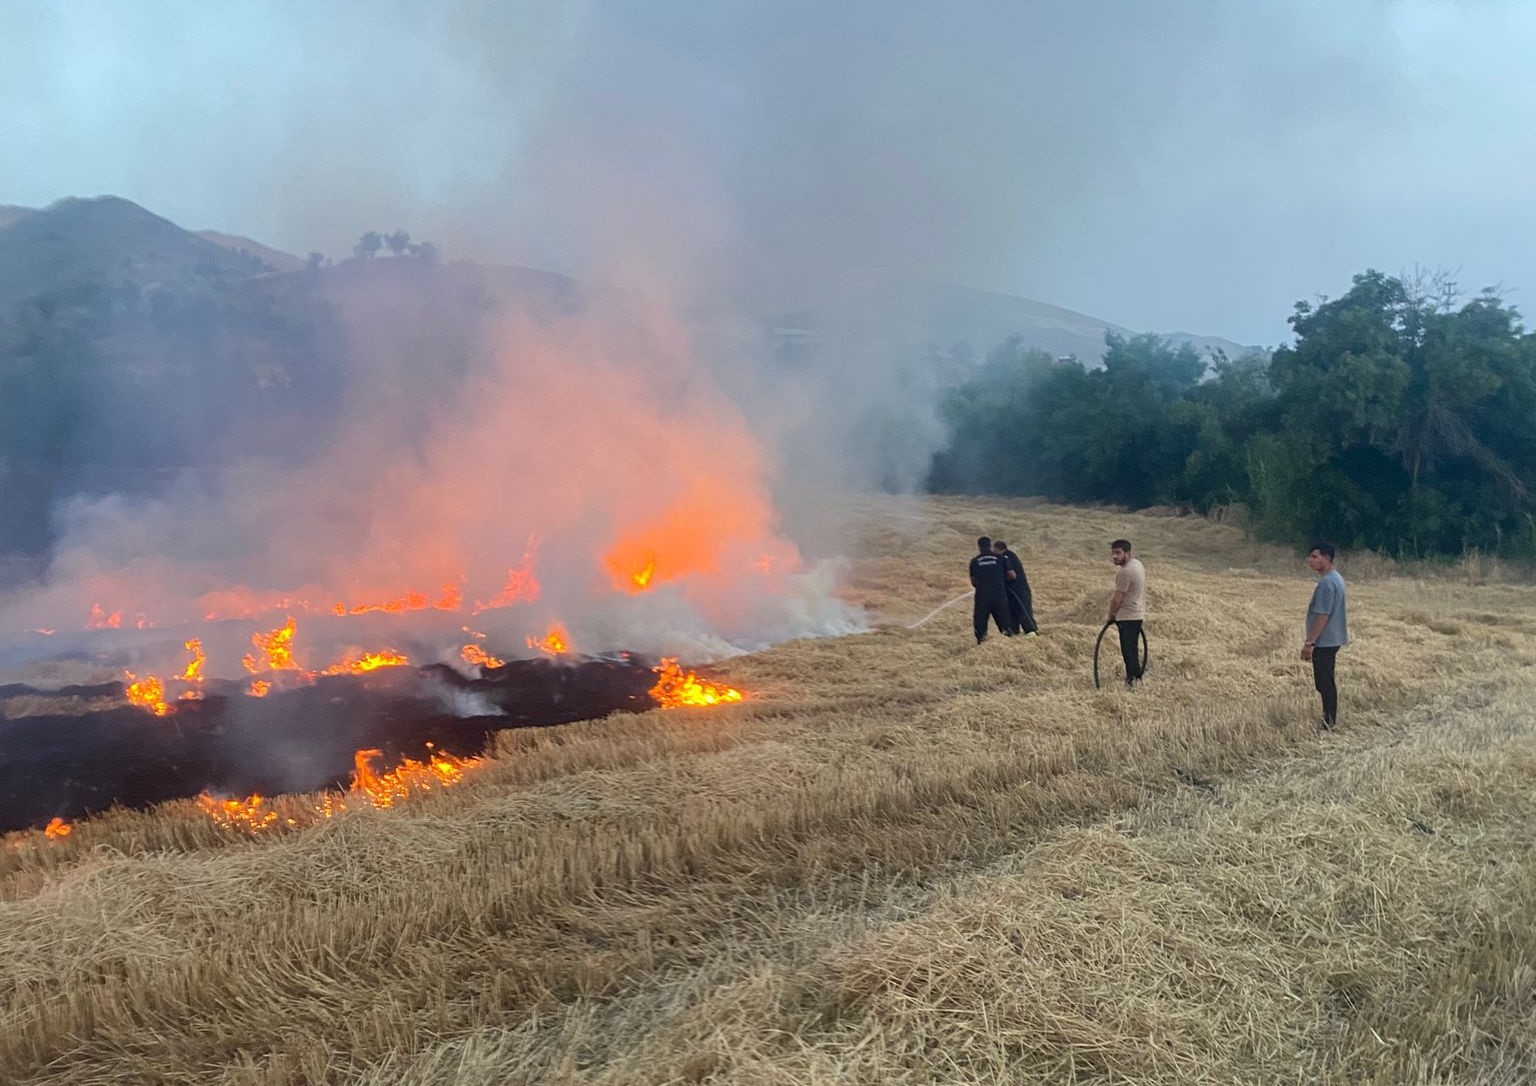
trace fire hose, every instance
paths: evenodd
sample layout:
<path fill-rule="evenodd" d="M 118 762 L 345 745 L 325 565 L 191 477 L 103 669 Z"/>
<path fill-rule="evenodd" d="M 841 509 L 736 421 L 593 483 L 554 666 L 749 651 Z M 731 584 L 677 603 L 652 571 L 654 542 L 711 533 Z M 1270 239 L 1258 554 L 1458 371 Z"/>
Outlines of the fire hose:
<path fill-rule="evenodd" d="M 1100 651 L 1105 635 L 1114 624 L 1114 621 L 1107 621 L 1100 631 L 1095 643 L 1093 657 L 1093 676 L 1095 688 L 1101 689 L 1100 664 Z M 1140 651 L 1140 672 L 1144 674 L 1146 670 L 1149 658 L 1148 644 L 1144 627 L 1139 631 Z"/>
<path fill-rule="evenodd" d="M 909 625 L 906 629 L 915 629 L 925 624 L 952 605 L 974 596 L 974 590 L 962 594 L 950 600 L 936 608 L 926 616 Z"/>

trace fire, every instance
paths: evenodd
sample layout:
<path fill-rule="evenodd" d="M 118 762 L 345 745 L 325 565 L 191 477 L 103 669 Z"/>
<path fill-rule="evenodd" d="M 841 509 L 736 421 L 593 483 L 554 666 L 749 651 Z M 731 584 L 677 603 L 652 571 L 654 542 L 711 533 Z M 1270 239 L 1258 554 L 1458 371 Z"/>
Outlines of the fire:
<path fill-rule="evenodd" d="M 533 571 L 534 554 L 537 546 L 537 537 L 530 535 L 520 565 L 509 568 L 505 585 L 501 592 L 489 602 L 477 601 L 474 613 L 521 603 L 536 602 L 540 596 L 541 586 Z"/>
<path fill-rule="evenodd" d="M 265 697 L 271 688 L 271 682 L 263 680 L 253 680 L 248 690 L 248 694 L 253 697 Z"/>
<path fill-rule="evenodd" d="M 122 614 L 118 612 L 106 613 L 100 604 L 92 604 L 88 626 L 93 629 L 110 628 L 115 629 L 120 628 L 122 621 Z"/>
<path fill-rule="evenodd" d="M 461 651 L 461 656 L 467 663 L 487 668 L 496 668 L 504 665 L 504 661 L 484 651 L 477 645 L 472 643 L 464 645 Z"/>
<path fill-rule="evenodd" d="M 55 815 L 43 830 L 47 839 L 56 839 L 67 837 L 73 830 L 72 824 Z"/>
<path fill-rule="evenodd" d="M 132 672 L 125 672 L 127 680 L 125 695 L 131 703 L 146 708 L 158 716 L 165 716 L 169 711 L 169 706 L 165 699 L 164 683 L 158 677 L 151 675 L 137 681 Z"/>
<path fill-rule="evenodd" d="M 251 635 L 252 644 L 262 652 L 262 660 L 248 653 L 241 661 L 248 672 L 255 673 L 264 667 L 269 670 L 300 670 L 292 655 L 292 642 L 296 629 L 296 623 L 292 616 L 288 616 L 284 625 L 266 634 L 256 632 Z"/>
<path fill-rule="evenodd" d="M 542 640 L 529 636 L 525 639 L 528 646 L 551 655 L 558 655 L 566 653 L 569 649 L 569 640 L 566 631 L 560 624 L 555 624 Z"/>
<path fill-rule="evenodd" d="M 386 667 L 407 666 L 410 662 L 404 654 L 385 649 L 379 652 L 365 653 L 360 656 L 348 659 L 325 668 L 321 673 L 327 675 L 364 673 Z"/>
<path fill-rule="evenodd" d="M 709 706 L 743 700 L 743 695 L 738 690 L 701 681 L 693 671 L 684 672 L 675 658 L 664 658 L 655 669 L 659 676 L 657 683 L 648 691 L 661 707 L 668 708 L 691 706 Z"/>
<path fill-rule="evenodd" d="M 254 832 L 265 828 L 276 822 L 279 817 L 276 812 L 265 807 L 266 799 L 259 794 L 243 799 L 231 799 L 217 800 L 205 792 L 196 797 L 197 806 L 223 828 L 241 828 Z"/>
<path fill-rule="evenodd" d="M 465 769 L 477 763 L 476 759 L 462 759 L 430 750 L 426 761 L 404 759 L 396 768 L 383 773 L 374 772 L 371 762 L 383 756 L 380 749 L 358 750 L 354 756 L 355 767 L 350 793 L 363 795 L 375 808 L 388 808 L 418 791 L 429 791 L 434 788 L 451 786 L 461 780 Z"/>
<path fill-rule="evenodd" d="M 184 680 L 190 682 L 202 682 L 202 669 L 206 659 L 202 647 L 200 639 L 194 638 L 187 640 L 184 644 L 184 648 L 193 653 L 193 659 L 188 664 L 180 677 Z"/>
<path fill-rule="evenodd" d="M 630 576 L 631 582 L 638 588 L 642 590 L 648 588 L 655 571 L 655 557 L 649 557 L 641 569 Z"/>

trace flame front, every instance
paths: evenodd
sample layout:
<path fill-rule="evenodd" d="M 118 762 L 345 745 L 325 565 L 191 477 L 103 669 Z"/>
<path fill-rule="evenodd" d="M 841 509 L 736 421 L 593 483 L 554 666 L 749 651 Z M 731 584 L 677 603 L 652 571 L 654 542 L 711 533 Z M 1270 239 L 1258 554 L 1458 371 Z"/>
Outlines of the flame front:
<path fill-rule="evenodd" d="M 348 659 L 324 669 L 321 673 L 326 675 L 349 674 L 360 674 L 386 667 L 408 666 L 409 661 L 406 655 L 390 650 L 383 650 L 379 652 L 365 653 L 358 657 Z"/>
<path fill-rule="evenodd" d="M 744 700 L 741 692 L 733 688 L 704 682 L 691 671 L 684 672 L 675 658 L 664 658 L 655 669 L 659 677 L 657 683 L 648 691 L 661 707 L 668 708 L 691 706 L 708 706 Z"/>
<path fill-rule="evenodd" d="M 132 672 L 125 672 L 127 683 L 125 687 L 125 696 L 133 704 L 149 710 L 158 716 L 165 716 L 169 711 L 169 706 L 165 699 L 164 685 L 161 679 L 152 675 L 137 680 Z"/>
<path fill-rule="evenodd" d="M 248 672 L 255 673 L 263 669 L 275 671 L 284 670 L 300 670 L 292 655 L 292 643 L 296 629 L 296 621 L 289 615 L 284 625 L 265 634 L 258 632 L 252 633 L 251 642 L 261 653 L 261 658 L 247 653 L 242 662 Z"/>
<path fill-rule="evenodd" d="M 493 655 L 486 652 L 477 645 L 472 643 L 464 645 L 461 651 L 461 656 L 469 664 L 487 668 L 496 668 L 504 666 L 504 661 Z"/>
<path fill-rule="evenodd" d="M 216 799 L 206 793 L 196 796 L 196 802 L 200 809 L 222 827 L 246 829 L 255 832 L 271 825 L 279 819 L 277 813 L 265 807 L 266 799 L 259 794 L 250 796 L 245 799 Z"/>
<path fill-rule="evenodd" d="M 58 839 L 68 836 L 73 830 L 72 824 L 55 815 L 43 830 L 47 839 Z"/>
<path fill-rule="evenodd" d="M 205 661 L 205 657 L 200 639 L 194 638 L 187 640 L 184 644 L 185 649 L 193 653 L 194 659 L 188 663 L 181 676 L 183 680 L 190 682 L 201 682 L 203 678 L 202 671 Z"/>
<path fill-rule="evenodd" d="M 550 629 L 543 639 L 536 639 L 531 636 L 525 639 L 528 646 L 551 655 L 558 655 L 565 654 L 569 649 L 569 637 L 562 625 L 557 624 Z"/>

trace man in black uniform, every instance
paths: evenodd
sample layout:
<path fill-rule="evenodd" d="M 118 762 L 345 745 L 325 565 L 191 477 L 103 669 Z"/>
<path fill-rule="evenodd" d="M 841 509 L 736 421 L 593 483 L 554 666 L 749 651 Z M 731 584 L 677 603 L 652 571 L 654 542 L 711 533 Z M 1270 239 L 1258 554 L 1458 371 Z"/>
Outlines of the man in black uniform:
<path fill-rule="evenodd" d="M 1010 550 L 1004 541 L 994 540 L 992 544 L 993 553 L 1004 561 L 1008 607 L 1012 632 L 1033 636 L 1039 631 L 1032 612 L 1032 594 L 1022 562 L 1016 553 Z"/>
<path fill-rule="evenodd" d="M 983 642 L 987 638 L 989 618 L 995 620 L 998 627 L 1005 635 L 1012 636 L 1013 632 L 1008 614 L 1006 566 L 1002 559 L 993 553 L 990 538 L 985 536 L 978 539 L 979 554 L 970 560 L 969 574 L 974 590 L 973 624 L 977 643 Z"/>

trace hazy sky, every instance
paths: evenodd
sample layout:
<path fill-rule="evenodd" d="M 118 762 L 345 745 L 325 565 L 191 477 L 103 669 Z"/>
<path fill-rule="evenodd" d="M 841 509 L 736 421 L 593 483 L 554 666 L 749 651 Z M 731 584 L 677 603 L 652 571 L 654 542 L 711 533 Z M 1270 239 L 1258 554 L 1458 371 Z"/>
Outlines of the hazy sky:
<path fill-rule="evenodd" d="M 1053 302 L 1136 328 L 1195 331 L 1273 345 L 1296 298 L 1341 293 L 1360 269 L 1454 268 L 1468 289 L 1502 282 L 1514 303 L 1536 308 L 1536 5 L 1523 0 L 1130 0 L 1118 2 L 709 2 L 475 3 L 450 0 L 0 0 L 0 202 L 39 206 L 65 195 L 122 194 L 186 226 L 240 232 L 292 251 L 343 253 L 364 229 L 403 227 L 458 256 L 532 263 L 593 275 L 613 261 L 643 261 L 674 283 L 726 284 L 748 304 L 776 305 L 851 279 L 890 273 L 940 278 Z"/>

